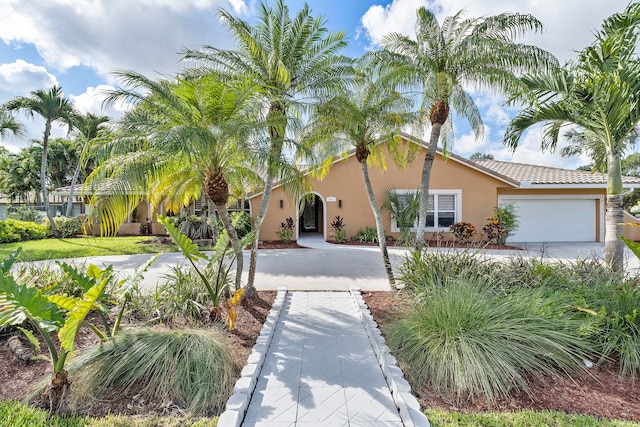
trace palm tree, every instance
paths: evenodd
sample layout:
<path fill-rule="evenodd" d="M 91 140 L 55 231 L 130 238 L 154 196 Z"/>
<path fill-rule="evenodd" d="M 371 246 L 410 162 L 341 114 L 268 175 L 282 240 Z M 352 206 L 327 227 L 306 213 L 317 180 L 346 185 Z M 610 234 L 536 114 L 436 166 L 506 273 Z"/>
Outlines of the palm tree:
<path fill-rule="evenodd" d="M 577 125 L 583 133 L 585 151 L 595 154 L 596 168 L 606 160 L 607 182 L 605 237 L 605 260 L 611 268 L 619 270 L 623 268 L 623 244 L 618 237 L 622 232 L 623 215 L 621 155 L 629 146 L 629 136 L 633 135 L 640 120 L 640 61 L 634 53 L 637 48 L 640 28 L 640 3 L 633 3 L 627 7 L 623 13 L 613 15 L 605 20 L 602 28 L 596 35 L 596 41 L 590 46 L 581 51 L 576 61 L 549 73 L 527 76 L 521 79 L 533 96 L 533 102 L 512 119 L 505 133 L 504 143 L 515 149 L 525 130 L 538 123 L 545 123 L 541 148 L 554 150 L 556 146 L 561 128 L 567 124 Z"/>
<path fill-rule="evenodd" d="M 42 117 L 45 121 L 45 129 L 43 135 L 42 147 L 43 151 L 40 175 L 43 200 L 45 210 L 55 236 L 58 237 L 59 233 L 56 226 L 49 208 L 49 203 L 46 185 L 46 176 L 48 145 L 52 124 L 57 121 L 61 121 L 67 124 L 71 131 L 76 115 L 73 106 L 70 100 L 63 95 L 62 89 L 56 85 L 47 91 L 41 90 L 32 91 L 30 97 L 18 97 L 6 102 L 5 107 L 10 111 L 23 110 L 28 116 L 32 117 L 36 114 Z"/>
<path fill-rule="evenodd" d="M 93 140 L 97 138 L 102 125 L 108 122 L 110 118 L 104 115 L 101 116 L 90 113 L 78 116 L 76 126 L 84 141 L 83 147 L 81 152 L 71 181 L 67 209 L 66 214 L 67 218 L 72 216 L 73 208 L 73 199 L 75 187 L 76 186 L 81 169 L 86 162 L 87 149 Z"/>
<path fill-rule="evenodd" d="M 446 18 L 441 26 L 432 12 L 423 7 L 417 10 L 416 40 L 399 34 L 391 34 L 383 38 L 384 49 L 380 54 L 380 60 L 392 63 L 396 69 L 399 80 L 410 86 L 421 88 L 422 94 L 421 112 L 428 115 L 431 126 L 431 133 L 422 171 L 420 193 L 420 207 L 416 235 L 418 245 L 423 245 L 427 214 L 430 175 L 438 143 L 441 139 L 445 150 L 452 140 L 450 108 L 454 109 L 460 117 L 468 121 L 477 139 L 483 135 L 484 128 L 478 108 L 464 86 L 474 84 L 479 87 L 502 91 L 515 90 L 519 84 L 515 74 L 548 68 L 558 63 L 550 53 L 533 46 L 516 43 L 512 39 L 529 31 L 540 31 L 543 25 L 531 15 L 507 13 L 481 18 L 464 18 L 464 10 Z"/>
<path fill-rule="evenodd" d="M 16 121 L 14 117 L 9 114 L 4 108 L 0 108 L 0 137 L 4 137 L 10 132 L 16 135 L 21 134 L 23 130 L 22 126 Z"/>
<path fill-rule="evenodd" d="M 391 286 L 395 282 L 387 248 L 385 232 L 380 208 L 369 177 L 369 163 L 383 170 L 387 168 L 383 148 L 387 148 L 396 164 L 404 166 L 414 153 L 414 144 L 408 142 L 406 151 L 402 151 L 402 141 L 399 128 L 415 118 L 411 111 L 413 105 L 412 100 L 403 96 L 389 85 L 390 70 L 372 70 L 370 64 L 364 58 L 357 66 L 357 77 L 349 89 L 333 97 L 317 109 L 310 122 L 310 140 L 321 144 L 321 149 L 336 143 L 343 156 L 348 150 L 355 150 L 355 155 L 361 169 L 366 193 L 375 219 L 378 239 L 384 266 Z M 322 174 L 328 171 L 318 170 Z"/>
<path fill-rule="evenodd" d="M 87 185 L 102 189 L 110 188 L 106 197 L 98 197 L 92 203 L 100 207 L 99 211 L 106 220 L 115 219 L 115 223 L 105 225 L 113 231 L 145 194 L 154 206 L 163 201 L 168 210 L 177 210 L 203 194 L 213 203 L 228 234 L 236 257 L 236 289 L 240 288 L 243 265 L 242 249 L 227 209 L 230 197 L 243 198 L 248 183 L 254 185 L 261 180 L 249 167 L 250 154 L 244 142 L 255 126 L 253 119 L 260 116 L 252 110 L 257 87 L 248 79 L 224 83 L 212 74 L 193 78 L 154 81 L 134 72 L 117 73 L 128 89 L 117 90 L 110 95 L 109 102 L 124 100 L 138 102 L 137 107 L 120 122 L 122 133 L 114 135 L 104 161 L 94 170 L 87 180 Z M 131 148 L 134 140 L 144 140 L 135 151 Z"/>
<path fill-rule="evenodd" d="M 259 3 L 257 21 L 254 26 L 224 10 L 218 14 L 228 27 L 236 42 L 236 50 L 224 50 L 211 46 L 205 46 L 198 51 L 184 50 L 184 57 L 229 75 L 242 75 L 252 77 L 261 89 L 263 103 L 268 114 L 266 131 L 269 139 L 268 152 L 266 158 L 266 178 L 261 205 L 254 224 L 255 242 L 259 241 L 260 228 L 267 211 L 274 181 L 283 177 L 280 166 L 286 163 L 282 158 L 293 115 L 308 111 L 318 99 L 326 99 L 336 89 L 344 86 L 351 69 L 347 61 L 337 53 L 346 46 L 345 32 L 331 33 L 326 29 L 324 19 L 313 17 L 307 3 L 292 20 L 284 0 L 276 0 L 274 7 L 270 7 L 264 2 Z M 257 259 L 257 243 L 251 249 L 248 285 L 244 293 L 250 297 L 255 294 L 254 282 Z"/>

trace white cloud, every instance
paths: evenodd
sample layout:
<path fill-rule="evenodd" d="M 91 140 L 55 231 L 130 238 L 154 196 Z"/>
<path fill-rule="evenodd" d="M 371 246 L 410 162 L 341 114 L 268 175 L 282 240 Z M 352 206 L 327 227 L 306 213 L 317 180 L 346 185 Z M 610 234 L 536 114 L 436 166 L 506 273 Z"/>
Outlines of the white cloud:
<path fill-rule="evenodd" d="M 0 103 L 19 96 L 28 96 L 32 91 L 44 88 L 48 88 L 58 83 L 56 78 L 53 74 L 49 73 L 45 67 L 35 65 L 19 59 L 12 63 L 0 64 Z M 20 113 L 15 114 L 17 120 L 24 126 L 24 134 L 19 137 L 11 135 L 3 136 L 0 140 L 0 144 L 11 151 L 16 152 L 21 148 L 29 145 L 32 139 L 42 138 L 42 132 L 44 128 L 44 121 L 37 117 L 32 119 Z M 59 131 L 56 126 L 55 131 Z"/>
<path fill-rule="evenodd" d="M 50 0 L 46 2 L 25 2 L 21 0 L 3 0 L 0 4 L 0 14 L 3 18 L 3 23 L 0 27 L 0 38 L 6 43 L 33 43 L 47 66 L 62 72 L 73 66 L 84 65 L 95 69 L 99 75 L 104 76 L 116 69 L 132 69 L 150 76 L 155 72 L 170 73 L 180 69 L 178 52 L 185 47 L 196 49 L 205 44 L 214 44 L 219 47 L 231 47 L 231 40 L 224 27 L 216 18 L 218 6 L 242 12 L 247 10 L 247 4 L 241 0 L 160 0 L 129 1 L 125 0 L 96 0 L 79 2 L 67 0 Z"/>
<path fill-rule="evenodd" d="M 113 86 L 107 85 L 99 85 L 96 87 L 88 87 L 86 91 L 79 95 L 70 95 L 70 98 L 78 111 L 85 114 L 90 113 L 98 115 L 105 115 L 115 120 L 121 117 L 127 109 L 127 106 L 120 103 L 108 106 L 105 106 L 103 102 L 106 96 L 106 92 L 115 89 Z"/>
<path fill-rule="evenodd" d="M 4 100 L 18 96 L 23 96 L 34 90 L 40 89 L 44 87 L 47 88 L 57 84 L 57 80 L 55 76 L 47 71 L 44 67 L 28 63 L 23 60 L 19 59 L 12 63 L 0 64 L 0 100 Z"/>
<path fill-rule="evenodd" d="M 477 17 L 508 12 L 529 13 L 541 21 L 545 27 L 543 34 L 529 37 L 524 41 L 538 46 L 549 51 L 558 57 L 562 63 L 575 56 L 574 52 L 581 50 L 592 42 L 594 32 L 599 29 L 604 19 L 614 13 L 622 11 L 629 4 L 627 0 L 590 1 L 586 3 L 582 0 L 521 0 L 515 3 L 510 0 L 495 0 L 488 2 L 461 0 L 394 0 L 385 7 L 377 5 L 370 8 L 362 17 L 362 24 L 369 38 L 374 44 L 378 44 L 383 36 L 391 32 L 397 32 L 407 35 L 413 35 L 416 9 L 423 5 L 433 11 L 440 23 L 446 16 L 450 16 L 465 8 L 468 17 Z"/>
<path fill-rule="evenodd" d="M 385 35 L 396 32 L 405 35 L 413 35 L 414 27 L 416 20 L 416 10 L 423 6 L 428 7 L 430 3 L 426 0 L 394 0 L 386 6 L 376 5 L 372 6 L 361 18 L 361 22 L 368 36 L 374 45 L 378 45 Z"/>

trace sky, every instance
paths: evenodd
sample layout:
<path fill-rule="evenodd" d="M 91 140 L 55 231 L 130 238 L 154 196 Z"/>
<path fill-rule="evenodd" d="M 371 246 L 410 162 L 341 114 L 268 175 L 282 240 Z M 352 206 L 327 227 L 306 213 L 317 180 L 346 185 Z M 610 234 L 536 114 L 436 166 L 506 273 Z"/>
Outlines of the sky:
<path fill-rule="evenodd" d="M 217 16 L 220 7 L 250 22 L 254 19 L 258 2 L 252 0 L 1 0 L 0 8 L 0 104 L 17 96 L 29 96 L 31 91 L 59 85 L 79 111 L 105 114 L 116 119 L 122 115 L 123 105 L 102 109 L 103 92 L 118 84 L 112 73 L 118 70 L 132 70 L 153 78 L 177 73 L 184 67 L 179 52 L 184 48 L 196 49 L 204 45 L 233 49 L 233 41 Z M 349 45 L 345 53 L 356 58 L 369 50 L 379 49 L 382 36 L 394 32 L 412 36 L 417 8 L 424 6 L 435 13 L 440 21 L 464 8 L 470 18 L 506 12 L 530 13 L 546 26 L 542 34 L 528 36 L 520 41 L 536 45 L 552 53 L 563 63 L 575 57 L 576 53 L 591 43 L 604 18 L 625 8 L 629 0 L 390 0 L 307 0 L 314 14 L 324 16 L 328 30 L 347 32 Z M 491 153 L 495 159 L 573 169 L 590 161 L 586 158 L 562 158 L 559 153 L 540 152 L 540 131 L 538 127 L 525 134 L 514 153 L 500 143 L 509 119 L 518 111 L 503 108 L 499 95 L 468 88 L 481 112 L 485 127 L 485 138 L 477 142 L 464 122 L 454 121 L 455 140 L 453 152 L 466 158 L 476 152 Z M 5 136 L 0 143 L 13 152 L 27 146 L 32 139 L 41 139 L 44 122 L 18 114 L 17 118 L 28 129 L 23 137 Z M 286 0 L 292 16 L 305 5 L 303 0 Z M 65 137 L 65 128 L 55 127 L 54 136 Z"/>

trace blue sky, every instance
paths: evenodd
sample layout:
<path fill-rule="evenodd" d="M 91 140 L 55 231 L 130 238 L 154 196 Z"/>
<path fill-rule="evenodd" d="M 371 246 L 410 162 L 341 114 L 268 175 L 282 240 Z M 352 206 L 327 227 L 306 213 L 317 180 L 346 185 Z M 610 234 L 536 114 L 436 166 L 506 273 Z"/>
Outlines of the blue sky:
<path fill-rule="evenodd" d="M 16 96 L 27 96 L 32 90 L 48 88 L 58 83 L 80 111 L 106 114 L 115 118 L 122 114 L 121 107 L 101 110 L 102 90 L 116 84 L 110 73 L 119 69 L 129 69 L 151 76 L 161 73 L 172 74 L 180 69 L 178 50 L 184 47 L 197 48 L 205 43 L 229 49 L 233 45 L 224 27 L 216 18 L 217 10 L 222 7 L 250 21 L 255 17 L 256 0 L 113 0 L 71 1 L 65 0 L 1 0 L 0 8 L 0 104 Z M 545 24 L 545 33 L 523 40 L 548 50 L 564 62 L 593 41 L 593 35 L 607 16 L 623 10 L 629 0 L 494 0 L 490 2 L 473 0 L 309 0 L 309 4 L 314 13 L 325 17 L 330 30 L 348 31 L 349 47 L 345 53 L 351 56 L 359 56 L 367 50 L 378 48 L 381 37 L 391 32 L 413 33 L 416 8 L 424 6 L 434 11 L 440 20 L 464 8 L 471 17 L 509 12 L 531 13 Z M 556 154 L 539 152 L 539 131 L 533 130 L 525 136 L 516 152 L 512 153 L 500 144 L 505 126 L 515 111 L 503 109 L 500 96 L 468 88 L 481 110 L 486 127 L 485 140 L 475 141 L 465 124 L 456 122 L 454 152 L 466 157 L 477 151 L 492 153 L 496 159 L 571 168 L 587 163 L 587 159 L 565 159 Z M 30 139 L 41 137 L 43 123 L 18 115 L 19 120 L 27 126 L 28 132 L 23 138 L 5 137 L 0 144 L 14 151 L 29 144 Z M 304 4 L 304 0 L 286 0 L 291 11 L 294 15 Z M 64 128 L 54 130 L 58 136 L 65 136 Z"/>

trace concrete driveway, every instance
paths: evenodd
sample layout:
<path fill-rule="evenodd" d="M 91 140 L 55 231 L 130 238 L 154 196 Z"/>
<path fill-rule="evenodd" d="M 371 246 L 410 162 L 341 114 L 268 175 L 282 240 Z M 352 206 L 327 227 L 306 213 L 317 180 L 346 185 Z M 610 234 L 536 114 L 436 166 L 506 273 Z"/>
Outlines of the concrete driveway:
<path fill-rule="evenodd" d="M 365 291 L 386 290 L 390 289 L 382 263 L 379 247 L 370 247 L 343 245 L 334 245 L 324 242 L 319 235 L 316 237 L 299 239 L 299 243 L 308 247 L 303 249 L 259 250 L 255 285 L 258 290 L 274 290 L 282 286 L 290 290 L 348 290 L 352 286 L 357 286 Z M 550 262 L 592 257 L 604 258 L 604 243 L 548 243 L 546 244 L 521 244 L 521 250 L 516 251 L 494 250 L 478 251 L 479 255 L 499 259 L 514 256 L 536 257 Z M 77 258 L 70 261 L 79 265 L 92 263 L 102 267 L 113 265 L 114 271 L 121 275 L 131 274 L 136 267 L 148 260 L 152 255 L 142 254 Z M 147 272 L 142 285 L 143 289 L 154 290 L 157 284 L 166 281 L 166 277 L 176 265 L 188 263 L 180 253 L 165 253 L 160 256 Z M 400 265 L 410 250 L 402 248 L 389 248 L 390 257 L 395 270 Z M 640 268 L 640 262 L 630 251 L 626 250 L 626 260 L 627 270 L 637 272 Z M 248 279 L 249 252 L 245 250 L 243 284 Z M 461 251 L 452 249 L 440 249 L 430 248 L 429 251 Z"/>

